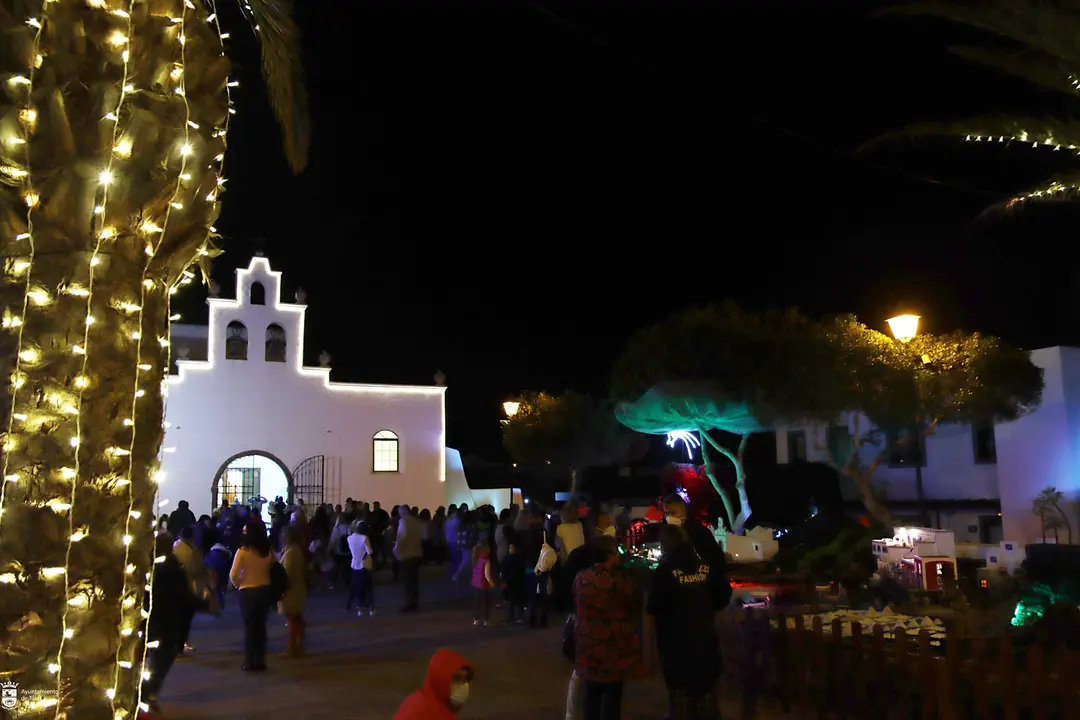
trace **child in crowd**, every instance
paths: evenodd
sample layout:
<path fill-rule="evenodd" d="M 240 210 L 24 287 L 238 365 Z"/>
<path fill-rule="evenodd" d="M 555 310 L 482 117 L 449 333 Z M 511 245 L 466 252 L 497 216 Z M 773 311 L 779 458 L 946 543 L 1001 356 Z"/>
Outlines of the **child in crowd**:
<path fill-rule="evenodd" d="M 508 546 L 508 553 L 505 561 L 500 568 L 502 587 L 505 592 L 508 611 L 507 616 L 507 623 L 524 622 L 524 608 L 526 603 L 525 588 L 525 566 L 515 535 L 511 540 Z"/>
<path fill-rule="evenodd" d="M 476 605 L 474 615 L 474 626 L 487 625 L 490 614 L 492 599 L 491 589 L 495 586 L 490 555 L 490 547 L 486 541 L 481 541 L 474 546 L 472 553 L 472 586 L 476 592 Z"/>
<path fill-rule="evenodd" d="M 317 538 L 309 544 L 308 550 L 311 556 L 311 567 L 314 578 L 314 589 L 318 592 L 323 592 L 332 589 L 336 567 L 334 560 L 330 554 L 326 543 L 321 538 Z"/>

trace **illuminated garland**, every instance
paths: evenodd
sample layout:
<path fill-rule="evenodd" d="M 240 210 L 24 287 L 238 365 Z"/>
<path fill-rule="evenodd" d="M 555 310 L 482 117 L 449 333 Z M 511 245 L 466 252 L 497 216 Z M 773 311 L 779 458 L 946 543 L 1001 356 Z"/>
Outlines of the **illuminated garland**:
<path fill-rule="evenodd" d="M 4 250 L 5 291 L 18 287 L 18 300 L 5 294 L 4 329 L 14 336 L 16 350 L 0 495 L 0 605 L 21 618 L 9 627 L 9 645 L 20 649 L 0 663 L 0 677 L 17 679 L 24 692 L 53 685 L 56 695 L 21 699 L 20 717 L 126 720 L 140 706 L 146 649 L 157 644 L 135 630 L 147 615 L 135 574 L 152 581 L 151 547 L 160 459 L 162 407 L 167 388 L 169 295 L 194 278 L 187 266 L 216 254 L 206 241 L 216 215 L 229 106 L 228 68 L 215 18 L 189 0 L 137 5 L 131 0 L 45 0 L 43 12 L 19 30 L 0 12 L 6 55 L 32 59 L 27 74 L 0 75 L 8 90 L 22 92 L 11 113 L 0 116 L 0 172 L 16 187 L 0 185 L 0 245 Z M 160 42 L 161 33 L 176 41 L 180 73 L 172 97 L 159 89 L 170 43 Z M 168 118 L 176 96 L 183 102 L 186 122 L 178 140 Z M 143 340 L 156 336 L 166 357 L 149 356 Z M 82 169 L 94 157 L 102 164 L 89 180 Z M 182 79 L 190 64 L 199 83 L 195 90 Z M 95 107 L 107 108 L 100 133 L 96 130 Z M 77 56 L 67 42 L 72 37 L 85 38 Z M 213 156 L 218 167 L 196 161 L 199 155 Z M 63 575 L 64 592 L 49 589 Z M 195 62 L 185 55 L 188 46 L 197 48 Z M 12 212 L 15 191 L 23 212 Z M 36 232 L 32 220 L 40 214 L 45 218 Z M 169 178 L 169 191 L 161 193 L 162 176 Z M 133 371 L 131 386 L 119 379 Z M 109 410 L 127 404 L 131 412 Z M 149 528 L 138 521 L 148 513 Z"/>
<path fill-rule="evenodd" d="M 36 257 L 36 249 L 33 237 L 33 216 L 37 195 L 34 189 L 31 170 L 29 137 L 33 134 L 37 118 L 36 112 L 31 105 L 34 71 L 38 64 L 40 41 L 43 24 L 34 17 L 26 20 L 27 26 L 34 29 L 31 54 L 34 59 L 25 76 L 15 75 L 7 80 L 9 86 L 25 86 L 26 104 L 18 110 L 17 132 L 3 139 L 4 145 L 22 147 L 24 156 L 22 168 L 11 165 L 0 165 L 0 172 L 12 179 L 21 179 L 21 194 L 27 206 L 25 218 L 26 230 L 14 237 L 14 243 L 25 241 L 28 246 L 28 260 L 22 261 L 9 259 L 5 270 L 16 276 L 25 270 L 26 276 L 23 286 L 23 295 L 20 314 L 16 317 L 6 310 L 3 319 L 3 328 L 17 327 L 16 352 L 12 380 L 13 389 L 6 432 L 3 443 L 3 471 L 0 483 L 0 531 L 2 527 L 7 484 L 21 480 L 19 474 L 9 474 L 9 463 L 11 452 L 14 448 L 14 436 L 16 416 L 16 401 L 23 384 L 21 366 L 24 359 L 23 336 L 31 295 L 33 267 Z"/>

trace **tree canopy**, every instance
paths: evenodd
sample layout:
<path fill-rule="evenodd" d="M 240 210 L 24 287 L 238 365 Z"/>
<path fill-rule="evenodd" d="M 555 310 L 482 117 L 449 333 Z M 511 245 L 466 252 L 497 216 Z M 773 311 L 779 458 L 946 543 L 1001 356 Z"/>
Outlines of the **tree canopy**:
<path fill-rule="evenodd" d="M 819 328 L 796 310 L 759 314 L 747 312 L 731 302 L 684 311 L 634 334 L 614 367 L 611 392 L 619 401 L 615 414 L 625 426 L 648 434 L 664 434 L 680 430 L 699 432 L 706 470 L 727 511 L 729 527 L 738 535 L 750 514 L 743 457 L 749 435 L 807 408 L 806 398 L 818 386 L 811 382 L 830 357 L 829 345 Z M 730 459 L 736 470 L 737 507 L 722 488 L 709 456 L 709 447 Z M 728 447 L 709 434 L 716 429 L 739 436 L 737 448 Z"/>
<path fill-rule="evenodd" d="M 697 402 L 683 403 L 690 421 L 682 429 L 696 429 L 703 423 L 711 429 L 725 430 L 739 434 L 767 428 L 801 406 L 802 385 L 810 376 L 809 370 L 828 358 L 827 345 L 816 325 L 796 310 L 759 314 L 747 312 L 731 302 L 685 311 L 644 329 L 631 338 L 616 363 L 612 375 L 612 396 L 624 403 L 635 403 L 657 387 L 670 399 L 677 395 L 697 397 Z M 725 414 L 731 412 L 734 426 L 729 428 Z M 753 427 L 748 427 L 746 416 L 754 418 Z"/>
<path fill-rule="evenodd" d="M 834 419 L 846 412 L 858 412 L 879 428 L 902 429 L 920 421 L 928 427 L 941 423 L 1011 422 L 1039 406 L 1043 388 L 1043 371 L 1031 361 L 1029 352 L 1009 345 L 994 337 L 957 331 L 943 335 L 921 334 L 902 344 L 848 316 L 831 319 L 822 324 L 823 334 L 833 349 L 832 367 L 815 380 L 819 387 L 803 396 L 804 412 L 790 414 L 788 419 Z"/>
<path fill-rule="evenodd" d="M 624 425 L 644 433 L 662 434 L 678 430 L 699 431 L 703 445 L 703 458 L 717 491 L 724 499 L 734 532 L 749 516 L 742 454 L 748 434 L 782 425 L 793 426 L 832 423 L 844 417 L 864 418 L 848 457 L 830 458 L 834 465 L 857 480 L 868 508 L 886 523 L 887 510 L 870 496 L 869 479 L 888 448 L 878 442 L 881 430 L 902 430 L 917 427 L 926 435 L 941 423 L 974 423 L 1011 421 L 1038 407 L 1043 389 L 1042 370 L 1033 364 L 1028 353 L 989 336 L 954 332 L 943 335 L 923 334 L 901 343 L 847 315 L 816 322 L 793 310 L 755 314 L 726 303 L 684 312 L 644 329 L 632 338 L 613 369 L 612 394 L 620 400 L 615 414 Z M 736 466 L 740 508 L 729 502 L 711 470 L 707 445 L 728 458 Z M 728 448 L 709 434 L 717 429 L 742 437 L 738 449 Z M 879 451 L 865 466 L 862 451 L 869 440 Z"/>
<path fill-rule="evenodd" d="M 588 467 L 608 465 L 630 458 L 636 448 L 635 435 L 616 421 L 611 402 L 573 391 L 557 396 L 542 392 L 530 392 L 517 399 L 518 411 L 503 421 L 503 446 L 515 461 L 527 466 L 538 467 L 550 465 L 570 471 L 576 492 L 577 472 Z"/>

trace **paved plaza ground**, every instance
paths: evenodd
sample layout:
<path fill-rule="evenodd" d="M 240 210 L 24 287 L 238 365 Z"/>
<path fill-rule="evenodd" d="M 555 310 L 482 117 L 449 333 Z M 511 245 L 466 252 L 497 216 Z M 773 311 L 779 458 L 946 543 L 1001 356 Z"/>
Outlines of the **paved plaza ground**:
<path fill-rule="evenodd" d="M 403 590 L 381 578 L 376 590 L 377 616 L 361 618 L 343 612 L 343 595 L 312 595 L 308 607 L 308 656 L 294 661 L 275 657 L 284 647 L 285 632 L 283 615 L 271 614 L 269 671 L 262 673 L 242 673 L 242 638 L 239 614 L 232 596 L 222 617 L 197 616 L 191 639 L 196 651 L 179 660 L 168 678 L 161 698 L 163 715 L 167 720 L 249 719 L 302 720 L 390 720 L 403 698 L 422 684 L 430 655 L 444 646 L 459 651 L 475 666 L 476 678 L 467 707 L 459 715 L 464 720 L 553 720 L 563 718 L 569 666 L 560 656 L 561 626 L 538 630 L 500 624 L 477 628 L 471 624 L 471 588 L 451 585 L 441 568 L 424 568 L 420 612 L 399 614 Z M 656 720 L 665 716 L 666 694 L 659 679 L 627 685 L 623 716 L 628 720 Z"/>

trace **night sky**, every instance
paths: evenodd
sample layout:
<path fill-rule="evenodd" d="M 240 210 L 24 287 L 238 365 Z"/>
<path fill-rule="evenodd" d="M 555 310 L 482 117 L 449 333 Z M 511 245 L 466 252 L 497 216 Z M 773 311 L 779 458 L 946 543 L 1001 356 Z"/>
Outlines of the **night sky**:
<path fill-rule="evenodd" d="M 1080 343 L 1073 290 L 1078 245 L 1069 236 L 1080 216 L 1072 205 L 1044 206 L 1005 216 L 979 216 L 984 209 L 1052 173 L 1064 155 L 1017 146 L 988 148 L 951 140 L 920 140 L 856 152 L 865 141 L 912 121 L 1062 108 L 1016 83 L 949 56 L 946 46 L 972 37 L 932 21 L 874 17 L 875 2 L 815 3 L 767 0 L 752 3 L 537 0 L 394 1 L 299 2 L 313 118 L 312 163 L 299 178 L 289 175 L 260 82 L 257 49 L 250 32 L 234 21 L 229 48 L 241 81 L 226 167 L 229 180 L 218 228 L 227 239 L 214 276 L 231 295 L 234 267 L 245 266 L 257 244 L 284 275 L 288 300 L 297 284 L 308 290 L 307 361 L 329 350 L 336 380 L 426 384 L 440 368 L 448 377 L 449 442 L 464 452 L 499 458 L 500 401 L 522 389 L 605 391 L 609 369 L 628 333 L 681 307 L 731 298 L 754 310 L 795 304 L 812 315 L 852 311 L 875 328 L 901 309 L 918 312 L 931 332 L 959 328 L 996 334 L 1026 347 Z M 204 290 L 192 288 L 179 297 L 188 322 L 205 322 Z"/>

